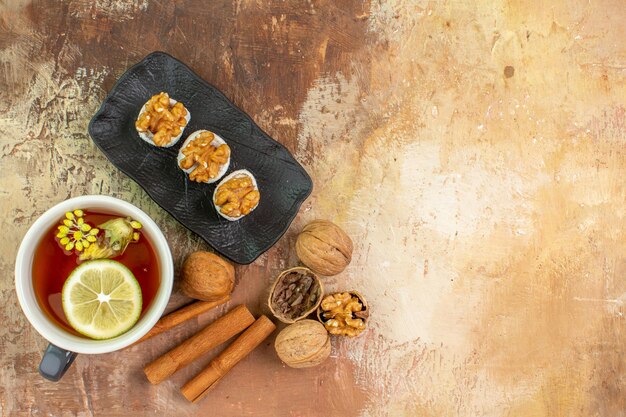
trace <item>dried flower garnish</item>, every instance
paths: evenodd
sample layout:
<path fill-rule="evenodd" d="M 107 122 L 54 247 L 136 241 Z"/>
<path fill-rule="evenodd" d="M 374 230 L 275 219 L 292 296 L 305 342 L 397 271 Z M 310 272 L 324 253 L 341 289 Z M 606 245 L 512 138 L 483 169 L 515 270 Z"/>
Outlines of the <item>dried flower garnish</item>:
<path fill-rule="evenodd" d="M 99 229 L 93 227 L 84 221 L 84 212 L 78 209 L 73 211 L 69 211 L 65 213 L 65 218 L 62 222 L 62 224 L 57 227 L 58 231 L 56 237 L 66 251 L 71 251 L 82 252 L 84 249 L 89 247 L 92 243 L 96 242 Z"/>
<path fill-rule="evenodd" d="M 119 217 L 103 223 L 97 226 L 102 232 L 96 241 L 89 247 L 82 252 L 78 258 L 82 261 L 96 259 L 113 258 L 123 254 L 129 244 L 139 241 L 140 235 L 139 231 L 142 226 L 140 222 L 129 218 Z"/>
<path fill-rule="evenodd" d="M 140 231 L 142 224 L 138 221 L 122 217 L 112 219 L 94 227 L 86 222 L 84 216 L 84 211 L 78 209 L 64 213 L 65 217 L 57 228 L 56 238 L 61 246 L 68 252 L 75 252 L 81 261 L 96 259 L 112 258 L 123 254 L 128 244 L 137 242 L 140 238 Z"/>

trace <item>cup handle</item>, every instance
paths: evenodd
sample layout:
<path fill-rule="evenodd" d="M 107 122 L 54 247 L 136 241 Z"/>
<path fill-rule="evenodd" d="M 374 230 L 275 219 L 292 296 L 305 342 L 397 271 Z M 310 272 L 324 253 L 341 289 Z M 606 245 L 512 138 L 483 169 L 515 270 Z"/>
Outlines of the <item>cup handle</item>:
<path fill-rule="evenodd" d="M 78 353 L 71 352 L 60 348 L 52 344 L 49 344 L 43 356 L 39 366 L 39 371 L 40 375 L 49 380 L 55 382 L 59 381 L 72 364 Z"/>

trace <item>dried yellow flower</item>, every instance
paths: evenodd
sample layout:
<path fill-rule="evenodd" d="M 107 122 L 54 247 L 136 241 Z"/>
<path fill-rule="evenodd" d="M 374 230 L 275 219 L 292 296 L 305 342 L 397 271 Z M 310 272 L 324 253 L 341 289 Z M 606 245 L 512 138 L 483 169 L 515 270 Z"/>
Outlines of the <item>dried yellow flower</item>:
<path fill-rule="evenodd" d="M 84 214 L 83 209 L 65 212 L 65 218 L 57 228 L 57 232 L 56 236 L 59 240 L 60 243 L 66 251 L 71 251 L 75 249 L 77 252 L 81 252 L 90 246 L 90 244 L 96 241 L 99 230 L 86 223 L 83 218 Z"/>

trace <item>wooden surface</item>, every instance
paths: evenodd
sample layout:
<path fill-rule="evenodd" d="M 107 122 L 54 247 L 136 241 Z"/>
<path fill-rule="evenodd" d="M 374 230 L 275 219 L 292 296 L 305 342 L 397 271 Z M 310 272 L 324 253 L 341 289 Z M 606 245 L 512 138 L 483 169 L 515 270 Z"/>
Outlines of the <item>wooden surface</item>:
<path fill-rule="evenodd" d="M 422 1 L 225 1 L 87 0 L 53 1 L 7 0 L 0 2 L 0 240 L 0 408 L 2 416 L 308 416 L 626 416 L 626 24 L 624 0 L 535 2 L 530 0 Z M 80 355 L 63 380 L 57 384 L 40 379 L 36 370 L 46 343 L 28 323 L 18 306 L 13 286 L 13 267 L 18 244 L 29 226 L 47 207 L 68 197 L 94 193 L 117 196 L 142 208 L 164 229 L 179 269 L 185 254 L 208 247 L 167 215 L 135 184 L 111 166 L 88 138 L 87 123 L 114 82 L 127 68 L 155 49 L 172 53 L 221 90 L 300 160 L 314 179 L 315 189 L 286 236 L 252 265 L 237 268 L 237 285 L 229 305 L 126 351 L 97 356 Z M 144 377 L 142 367 L 233 306 L 244 302 L 256 316 L 265 312 L 266 290 L 280 270 L 297 264 L 293 239 L 305 223 L 315 218 L 331 219 L 344 227 L 356 243 L 353 262 L 343 274 L 325 281 L 327 289 L 359 289 L 369 301 L 372 316 L 368 332 L 356 340 L 334 339 L 331 358 L 318 368 L 295 370 L 281 365 L 272 348 L 273 336 L 233 369 L 203 401 L 191 405 L 178 390 L 224 347 L 220 347 L 161 385 L 153 386 Z M 169 303 L 172 309 L 189 301 L 176 292 Z"/>

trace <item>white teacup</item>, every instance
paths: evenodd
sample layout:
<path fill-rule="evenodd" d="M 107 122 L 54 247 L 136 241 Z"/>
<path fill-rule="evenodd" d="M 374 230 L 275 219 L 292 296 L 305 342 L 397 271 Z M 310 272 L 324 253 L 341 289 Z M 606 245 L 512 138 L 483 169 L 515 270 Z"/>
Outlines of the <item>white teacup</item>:
<path fill-rule="evenodd" d="M 72 363 L 77 353 L 92 354 L 107 353 L 127 347 L 145 335 L 156 323 L 166 308 L 172 289 L 174 272 L 172 258 L 166 239 L 154 221 L 140 209 L 127 202 L 108 196 L 91 195 L 73 198 L 62 202 L 49 209 L 35 221 L 24 237 L 18 251 L 15 267 L 15 284 L 19 302 L 26 316 L 34 328 L 50 343 L 39 367 L 41 375 L 51 380 L 58 380 Z M 140 319 L 130 330 L 119 336 L 108 340 L 94 340 L 69 333 L 53 321 L 41 308 L 36 298 L 33 287 L 32 268 L 34 253 L 42 236 L 41 231 L 48 230 L 62 218 L 66 212 L 76 209 L 97 210 L 108 211 L 133 218 L 142 224 L 141 232 L 152 243 L 159 261 L 160 277 L 160 285 L 151 304 Z"/>

